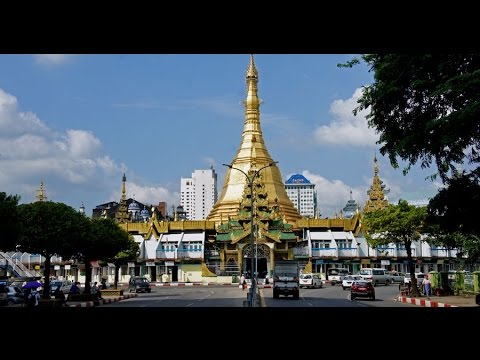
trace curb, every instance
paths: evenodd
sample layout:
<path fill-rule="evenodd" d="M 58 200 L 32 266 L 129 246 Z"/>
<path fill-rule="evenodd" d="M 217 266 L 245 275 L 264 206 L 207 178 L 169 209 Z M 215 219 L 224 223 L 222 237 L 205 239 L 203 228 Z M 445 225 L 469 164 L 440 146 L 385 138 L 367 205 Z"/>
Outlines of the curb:
<path fill-rule="evenodd" d="M 109 298 L 105 298 L 100 301 L 95 305 L 96 301 L 90 301 L 76 304 L 68 305 L 66 306 L 69 307 L 87 307 L 102 306 L 102 305 L 120 301 L 126 299 L 139 296 L 136 293 L 134 294 L 129 294 L 123 295 L 119 297 Z"/>
<path fill-rule="evenodd" d="M 427 300 L 416 298 L 411 298 L 403 296 L 398 296 L 396 300 L 396 301 L 404 303 L 407 303 L 420 306 L 429 307 L 457 307 L 459 306 L 443 303 L 442 303 L 435 301 Z"/>

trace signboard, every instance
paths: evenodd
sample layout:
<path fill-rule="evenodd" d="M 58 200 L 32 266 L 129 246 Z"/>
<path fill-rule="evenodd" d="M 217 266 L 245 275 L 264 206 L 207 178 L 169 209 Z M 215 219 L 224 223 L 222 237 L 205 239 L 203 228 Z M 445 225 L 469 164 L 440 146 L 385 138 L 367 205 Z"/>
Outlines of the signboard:
<path fill-rule="evenodd" d="M 361 259 L 361 264 L 370 264 L 370 259 Z"/>
<path fill-rule="evenodd" d="M 54 265 L 54 270 L 60 270 L 60 265 Z"/>
<path fill-rule="evenodd" d="M 381 265 L 390 265 L 390 260 L 381 260 Z"/>
<path fill-rule="evenodd" d="M 155 266 L 155 263 L 153 262 L 146 262 L 145 265 L 150 267 Z"/>
<path fill-rule="evenodd" d="M 316 261 L 315 259 L 315 264 L 318 265 L 319 264 L 323 264 L 324 263 L 323 259 L 317 259 Z"/>
<path fill-rule="evenodd" d="M 70 264 L 66 264 L 68 265 L 65 265 L 65 270 L 70 270 L 71 269 L 71 265 Z"/>
<path fill-rule="evenodd" d="M 135 267 L 135 262 L 128 262 L 128 267 Z"/>
<path fill-rule="evenodd" d="M 35 265 L 34 268 L 36 270 L 40 270 L 40 265 Z"/>
<path fill-rule="evenodd" d="M 165 266 L 174 266 L 174 261 L 165 261 Z"/>

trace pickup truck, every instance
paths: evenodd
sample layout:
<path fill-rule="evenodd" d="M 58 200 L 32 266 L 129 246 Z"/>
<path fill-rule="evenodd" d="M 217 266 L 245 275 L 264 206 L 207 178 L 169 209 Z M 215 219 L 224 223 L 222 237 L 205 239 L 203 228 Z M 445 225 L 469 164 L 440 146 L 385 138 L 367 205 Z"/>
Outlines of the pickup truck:
<path fill-rule="evenodd" d="M 300 266 L 298 261 L 294 260 L 276 260 L 275 262 L 273 274 L 273 298 L 278 299 L 280 294 L 286 296 L 292 295 L 294 299 L 299 299 L 299 280 Z"/>

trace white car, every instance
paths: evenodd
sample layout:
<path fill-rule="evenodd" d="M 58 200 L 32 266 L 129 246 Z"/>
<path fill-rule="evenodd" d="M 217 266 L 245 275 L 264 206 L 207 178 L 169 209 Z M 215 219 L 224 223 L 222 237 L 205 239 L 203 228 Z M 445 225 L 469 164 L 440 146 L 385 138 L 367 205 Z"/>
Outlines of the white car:
<path fill-rule="evenodd" d="M 423 273 L 417 272 L 419 273 L 415 273 L 415 277 L 417 281 L 417 286 L 421 286 L 422 283 L 425 277 L 425 274 Z M 410 273 L 405 273 L 404 282 L 406 284 L 410 284 L 411 282 L 411 280 Z"/>
<path fill-rule="evenodd" d="M 343 290 L 349 289 L 354 281 L 361 280 L 362 280 L 362 277 L 359 275 L 347 275 L 343 278 L 342 282 L 342 286 Z"/>
<path fill-rule="evenodd" d="M 314 288 L 318 287 L 321 288 L 323 284 L 323 282 L 320 275 L 318 274 L 310 273 L 306 273 L 308 274 L 300 274 L 299 285 L 300 288 L 305 287 L 309 287 Z"/>

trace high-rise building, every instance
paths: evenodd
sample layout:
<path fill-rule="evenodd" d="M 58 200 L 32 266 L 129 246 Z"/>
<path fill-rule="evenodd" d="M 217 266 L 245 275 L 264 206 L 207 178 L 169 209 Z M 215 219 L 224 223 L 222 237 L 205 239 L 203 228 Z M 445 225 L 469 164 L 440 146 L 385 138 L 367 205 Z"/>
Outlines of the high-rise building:
<path fill-rule="evenodd" d="M 313 184 L 301 174 L 294 174 L 286 181 L 285 186 L 286 191 L 288 196 L 292 202 L 294 206 L 299 212 L 301 216 L 305 217 L 309 217 L 313 218 L 316 214 L 317 202 L 317 194 L 315 190 L 315 184 Z"/>
<path fill-rule="evenodd" d="M 181 178 L 181 191 L 180 202 L 186 214 L 187 220 L 201 220 L 206 218 L 212 209 L 218 198 L 217 189 L 217 175 L 212 165 L 211 169 L 203 170 L 195 170 L 192 174 L 192 178 Z"/>

